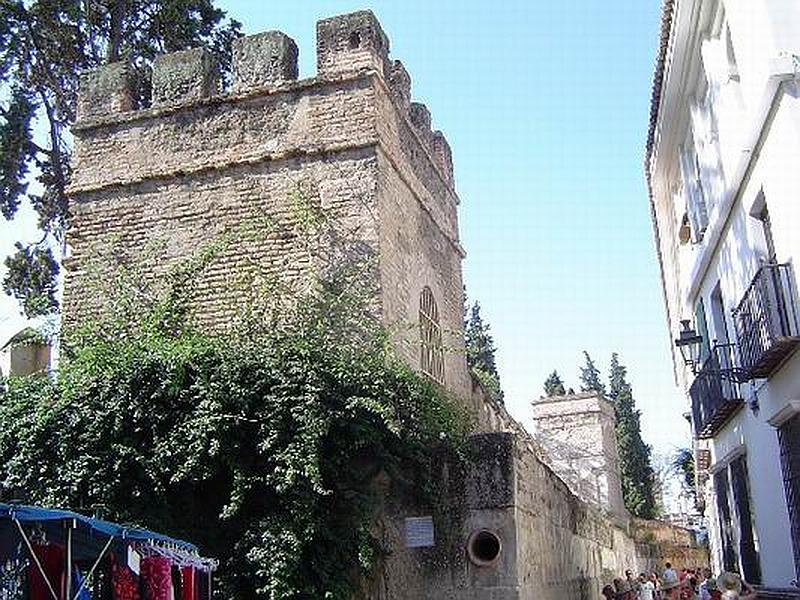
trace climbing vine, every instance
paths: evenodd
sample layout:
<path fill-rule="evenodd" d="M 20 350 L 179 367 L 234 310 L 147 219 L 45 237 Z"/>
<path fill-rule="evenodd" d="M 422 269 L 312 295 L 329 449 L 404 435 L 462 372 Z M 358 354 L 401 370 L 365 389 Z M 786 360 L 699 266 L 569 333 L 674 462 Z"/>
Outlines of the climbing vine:
<path fill-rule="evenodd" d="M 267 284 L 251 297 L 223 332 L 213 333 L 193 315 L 186 290 L 224 248 L 224 242 L 208 249 L 149 284 L 131 264 L 104 279 L 112 282 L 120 297 L 107 299 L 107 305 L 118 307 L 75 331 L 65 342 L 57 378 L 12 378 L 0 394 L 0 493 L 4 498 L 84 510 L 100 507 L 109 518 L 160 530 L 197 542 L 205 553 L 220 558 L 218 597 L 242 599 L 351 598 L 384 552 L 373 530 L 384 497 L 413 495 L 418 503 L 432 507 L 441 501 L 436 479 L 442 453 L 458 454 L 470 425 L 468 417 L 439 389 L 396 358 L 372 305 L 369 271 L 363 260 L 342 261 L 289 299 Z M 315 216 L 309 226 L 320 227 L 322 222 Z"/>

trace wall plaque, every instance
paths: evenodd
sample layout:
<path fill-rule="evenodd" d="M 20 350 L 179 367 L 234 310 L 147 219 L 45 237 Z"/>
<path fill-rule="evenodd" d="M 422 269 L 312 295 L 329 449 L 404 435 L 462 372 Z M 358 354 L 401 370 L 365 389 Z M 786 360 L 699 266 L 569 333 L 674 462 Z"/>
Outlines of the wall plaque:
<path fill-rule="evenodd" d="M 423 517 L 413 517 L 405 519 L 405 529 L 406 547 L 411 548 L 430 547 L 434 546 L 434 528 L 431 515 Z"/>

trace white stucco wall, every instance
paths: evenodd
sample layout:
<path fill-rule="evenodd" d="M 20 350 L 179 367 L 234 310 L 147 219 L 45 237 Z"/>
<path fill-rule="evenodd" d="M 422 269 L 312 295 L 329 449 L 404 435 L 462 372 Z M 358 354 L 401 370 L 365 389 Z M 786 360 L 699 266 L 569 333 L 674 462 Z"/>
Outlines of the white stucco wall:
<path fill-rule="evenodd" d="M 794 63 L 790 55 L 800 55 L 800 2 L 785 0 L 724 0 L 724 13 L 729 25 L 739 79 L 723 85 L 719 104 L 713 108 L 719 124 L 719 149 L 726 189 L 710 206 L 708 227 L 701 243 L 679 244 L 678 230 L 686 205 L 678 189 L 680 183 L 679 150 L 691 123 L 687 116 L 695 99 L 698 64 L 702 69 L 701 48 L 707 32 L 712 26 L 716 2 L 705 0 L 678 1 L 661 106 L 657 138 L 650 169 L 670 335 L 676 338 L 681 318 L 693 319 L 695 304 L 703 299 L 711 340 L 723 338 L 711 315 L 711 295 L 719 282 L 730 341 L 737 341 L 731 313 L 742 297 L 767 254 L 762 223 L 753 216 L 762 197 L 769 210 L 778 263 L 791 263 L 797 277 L 800 258 L 800 85 L 790 71 L 800 72 L 800 59 Z M 800 353 L 794 354 L 769 379 L 741 385 L 746 404 L 711 440 L 700 443 L 712 451 L 712 472 L 742 453 L 746 454 L 754 529 L 761 558 L 762 580 L 767 586 L 786 587 L 796 578 L 776 431 L 769 421 L 800 399 Z M 712 560 L 718 569 L 722 567 L 713 478 L 709 478 L 705 487 Z M 676 354 L 676 381 L 687 391 L 694 377 Z M 756 397 L 758 402 L 757 413 L 746 406 Z M 781 85 L 775 74 L 783 71 Z"/>

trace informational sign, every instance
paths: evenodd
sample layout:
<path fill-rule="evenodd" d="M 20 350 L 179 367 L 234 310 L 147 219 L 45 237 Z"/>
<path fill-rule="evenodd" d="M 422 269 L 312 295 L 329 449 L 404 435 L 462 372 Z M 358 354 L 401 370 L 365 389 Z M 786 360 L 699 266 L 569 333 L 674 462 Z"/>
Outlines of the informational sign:
<path fill-rule="evenodd" d="M 139 575 L 140 573 L 140 567 L 141 557 L 139 553 L 135 550 L 132 547 L 128 546 L 127 553 L 127 564 L 130 569 L 134 574 Z"/>
<path fill-rule="evenodd" d="M 431 547 L 434 546 L 434 530 L 433 521 L 431 516 L 425 516 L 423 517 L 413 517 L 405 519 L 405 529 L 406 547 L 411 548 Z"/>

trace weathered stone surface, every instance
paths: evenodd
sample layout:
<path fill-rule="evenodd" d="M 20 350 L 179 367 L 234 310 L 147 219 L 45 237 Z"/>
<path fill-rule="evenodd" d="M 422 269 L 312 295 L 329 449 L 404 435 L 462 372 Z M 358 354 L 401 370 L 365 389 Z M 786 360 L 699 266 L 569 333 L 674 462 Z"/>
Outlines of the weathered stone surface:
<path fill-rule="evenodd" d="M 514 479 L 514 434 L 507 432 L 478 434 L 471 438 L 470 453 L 473 461 L 468 473 L 465 499 L 468 507 L 473 509 L 505 508 L 513 505 L 516 483 Z"/>
<path fill-rule="evenodd" d="M 412 102 L 410 108 L 410 118 L 417 134 L 420 138 L 426 148 L 431 152 L 433 147 L 433 136 L 431 128 L 432 121 L 430 111 L 424 103 Z"/>
<path fill-rule="evenodd" d="M 114 113 L 129 111 L 135 109 L 135 100 L 133 79 L 130 66 L 122 61 L 102 66 L 82 74 L 79 83 L 79 91 L 77 107 L 77 116 L 79 120 L 105 116 Z"/>
<path fill-rule="evenodd" d="M 536 438 L 547 453 L 547 462 L 578 497 L 602 509 L 620 516 L 626 515 L 622 496 L 613 404 L 598 394 L 588 392 L 570 395 L 540 398 L 532 403 Z"/>
<path fill-rule="evenodd" d="M 219 92 L 219 73 L 213 56 L 206 48 L 197 48 L 158 56 L 154 62 L 152 80 L 152 99 L 154 106 L 189 100 L 209 97 Z"/>
<path fill-rule="evenodd" d="M 433 134 L 433 138 L 432 142 L 433 146 L 434 159 L 439 167 L 446 182 L 452 188 L 454 185 L 454 179 L 452 153 L 450 146 L 446 138 L 442 132 L 437 130 Z"/>
<path fill-rule="evenodd" d="M 410 111 L 411 97 L 411 78 L 401 61 L 396 60 L 391 63 L 388 78 L 388 84 L 390 88 L 392 96 L 401 114 L 409 115 Z"/>
<path fill-rule="evenodd" d="M 278 84 L 288 81 L 296 80 L 298 76 L 298 48 L 294 41 L 284 33 L 277 31 L 269 31 L 236 39 L 233 43 L 232 70 L 232 91 L 235 93 L 262 86 Z"/>
<path fill-rule="evenodd" d="M 317 69 L 320 77 L 334 77 L 359 71 L 365 69 L 372 69 L 383 75 L 389 52 L 389 41 L 372 11 L 361 11 L 322 20 L 317 23 Z"/>

